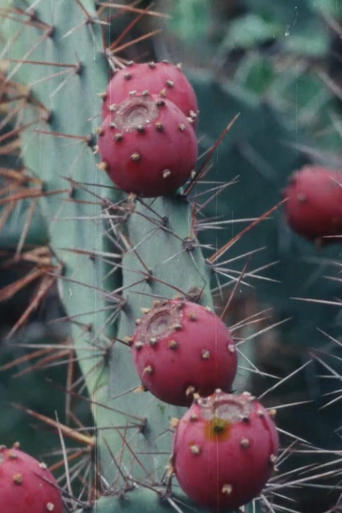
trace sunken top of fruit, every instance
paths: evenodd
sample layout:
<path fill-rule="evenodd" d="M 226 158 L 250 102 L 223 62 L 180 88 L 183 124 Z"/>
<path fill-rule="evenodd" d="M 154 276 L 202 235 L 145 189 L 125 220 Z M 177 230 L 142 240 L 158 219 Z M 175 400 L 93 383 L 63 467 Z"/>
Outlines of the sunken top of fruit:
<path fill-rule="evenodd" d="M 148 95 L 131 95 L 120 104 L 113 108 L 111 117 L 112 123 L 114 123 L 116 128 L 122 131 L 134 131 L 149 124 L 158 117 L 158 106 L 156 100 Z"/>
<path fill-rule="evenodd" d="M 232 424 L 238 422 L 248 419 L 253 410 L 253 405 L 254 397 L 247 392 L 239 395 L 225 393 L 218 389 L 214 394 L 205 398 L 199 397 L 196 402 L 200 408 L 201 417 L 206 420 L 220 419 Z"/>
<path fill-rule="evenodd" d="M 184 302 L 180 301 L 164 301 L 157 304 L 146 314 L 138 328 L 139 334 L 139 340 L 144 343 L 148 343 L 152 337 L 160 339 L 166 337 L 179 327 L 182 319 L 182 310 L 184 306 Z"/>

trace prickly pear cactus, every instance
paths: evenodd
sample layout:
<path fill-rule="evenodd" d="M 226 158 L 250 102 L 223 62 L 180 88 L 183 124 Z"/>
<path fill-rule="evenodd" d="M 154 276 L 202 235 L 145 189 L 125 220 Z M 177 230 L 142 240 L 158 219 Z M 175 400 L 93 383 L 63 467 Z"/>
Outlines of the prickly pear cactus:
<path fill-rule="evenodd" d="M 142 390 L 131 359 L 130 341 L 138 319 L 156 301 L 177 295 L 213 308 L 211 291 L 212 271 L 205 260 L 197 236 L 196 206 L 185 193 L 166 198 L 143 199 L 121 193 L 100 169 L 97 153 L 97 129 L 100 123 L 101 97 L 108 81 L 110 65 L 118 63 L 103 47 L 101 25 L 107 22 L 99 18 L 94 0 L 72 0 L 36 1 L 30 6 L 23 0 L 10 2 L 4 30 L 7 34 L 8 42 L 4 51 L 11 64 L 7 77 L 26 84 L 30 93 L 30 100 L 21 113 L 21 124 L 27 128 L 21 132 L 22 159 L 26 168 L 41 181 L 41 193 L 38 197 L 40 213 L 46 224 L 54 261 L 49 272 L 58 282 L 59 293 L 69 321 L 78 361 L 91 398 L 97 444 L 95 469 L 104 495 L 94 504 L 66 498 L 67 505 L 85 512 L 182 510 L 182 506 L 191 504 L 187 498 L 171 490 L 168 463 L 171 447 L 172 419 L 183 414 L 182 408 L 167 405 Z M 203 92 L 211 83 L 198 81 L 198 91 Z M 217 194 L 214 183 L 212 194 Z"/>

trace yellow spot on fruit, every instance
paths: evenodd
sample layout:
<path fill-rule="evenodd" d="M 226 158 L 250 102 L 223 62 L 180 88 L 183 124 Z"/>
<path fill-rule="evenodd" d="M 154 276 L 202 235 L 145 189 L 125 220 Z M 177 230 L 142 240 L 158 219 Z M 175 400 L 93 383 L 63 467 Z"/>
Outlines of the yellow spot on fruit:
<path fill-rule="evenodd" d="M 205 434 L 206 438 L 210 440 L 223 441 L 229 437 L 231 424 L 226 420 L 218 417 L 214 417 L 205 423 Z"/>

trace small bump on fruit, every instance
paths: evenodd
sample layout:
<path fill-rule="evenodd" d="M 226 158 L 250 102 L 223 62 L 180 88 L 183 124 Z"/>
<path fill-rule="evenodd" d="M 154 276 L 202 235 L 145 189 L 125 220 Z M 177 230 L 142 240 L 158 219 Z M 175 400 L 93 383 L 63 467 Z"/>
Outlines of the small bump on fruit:
<path fill-rule="evenodd" d="M 201 351 L 201 358 L 204 360 L 208 360 L 210 357 L 210 351 L 206 349 L 205 349 Z"/>
<path fill-rule="evenodd" d="M 144 374 L 152 375 L 154 372 L 153 366 L 149 365 L 144 368 L 143 373 Z"/>
<path fill-rule="evenodd" d="M 171 417 L 170 424 L 170 428 L 172 429 L 176 429 L 179 423 L 179 418 L 173 417 L 172 419 Z"/>
<path fill-rule="evenodd" d="M 185 395 L 188 397 L 193 395 L 195 391 L 196 390 L 194 386 L 190 385 L 186 388 Z"/>
<path fill-rule="evenodd" d="M 130 157 L 131 160 L 135 162 L 137 162 L 141 161 L 141 156 L 138 152 L 134 152 L 136 153 L 133 153 Z"/>
<path fill-rule="evenodd" d="M 195 444 L 193 444 L 189 446 L 190 452 L 195 455 L 199 455 L 201 451 L 199 446 Z"/>
<path fill-rule="evenodd" d="M 275 463 L 277 459 L 276 455 L 272 454 L 270 456 L 270 463 L 275 464 Z"/>
<path fill-rule="evenodd" d="M 101 162 L 97 164 L 97 168 L 101 171 L 107 171 L 108 167 L 108 164 L 106 162 L 102 161 Z"/>
<path fill-rule="evenodd" d="M 223 494 L 230 495 L 232 493 L 233 489 L 232 485 L 230 484 L 224 484 L 222 487 L 221 491 Z"/>
<path fill-rule="evenodd" d="M 162 175 L 164 179 L 168 178 L 171 174 L 171 171 L 168 169 L 166 169 L 162 171 Z"/>
<path fill-rule="evenodd" d="M 250 441 L 246 438 L 242 438 L 240 442 L 240 444 L 241 448 L 246 449 L 250 447 Z"/>
<path fill-rule="evenodd" d="M 23 478 L 21 474 L 19 473 L 17 473 L 12 476 L 13 483 L 14 482 L 16 484 L 21 485 L 23 482 Z"/>
<path fill-rule="evenodd" d="M 178 343 L 174 340 L 170 340 L 168 344 L 169 349 L 174 350 L 176 350 L 178 347 Z"/>

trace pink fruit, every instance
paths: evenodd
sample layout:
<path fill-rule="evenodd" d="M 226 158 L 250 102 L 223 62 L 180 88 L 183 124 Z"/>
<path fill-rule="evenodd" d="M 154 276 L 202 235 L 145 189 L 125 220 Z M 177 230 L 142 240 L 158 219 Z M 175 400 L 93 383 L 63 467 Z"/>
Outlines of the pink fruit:
<path fill-rule="evenodd" d="M 160 98 L 165 98 L 177 105 L 184 114 L 186 116 L 195 121 L 198 112 L 196 96 L 192 87 L 182 72 L 180 67 L 167 62 L 134 63 L 125 68 L 115 72 L 107 87 L 102 109 L 102 120 L 106 117 L 110 111 L 111 107 L 120 103 L 128 97 L 131 92 L 136 92 L 140 93 L 147 91 L 151 94 L 159 95 Z"/>
<path fill-rule="evenodd" d="M 213 313 L 206 308 L 191 302 L 180 300 L 166 300 L 155 304 L 151 310 L 141 319 L 134 334 L 132 349 L 134 362 L 138 373 L 143 385 L 153 394 L 160 399 L 168 403 L 178 405 L 187 405 L 191 403 L 194 391 L 203 395 L 209 395 L 218 387 L 230 391 L 237 370 L 237 360 L 234 343 L 228 330 L 222 321 Z"/>
<path fill-rule="evenodd" d="M 0 508 L 3 513 L 62 513 L 63 509 L 61 494 L 57 484 L 53 476 L 47 469 L 45 464 L 39 462 L 32 457 L 16 448 L 8 449 L 2 446 L 0 450 Z"/>
<path fill-rule="evenodd" d="M 119 104 L 105 120 L 100 131 L 98 145 L 103 164 L 110 177 L 118 187 L 128 192 L 132 192 L 144 196 L 152 196 L 167 195 L 173 192 L 188 179 L 195 165 L 197 154 L 197 142 L 193 129 L 182 112 L 171 102 L 148 95 L 134 95 Z"/>
<path fill-rule="evenodd" d="M 217 512 L 227 512 L 235 509 L 251 500 L 259 494 L 272 473 L 278 447 L 278 438 L 275 426 L 267 411 L 247 392 L 240 395 L 227 394 L 217 390 L 211 397 L 196 399 L 190 408 L 179 422 L 174 436 L 172 461 L 173 469 L 181 487 L 197 504 Z"/>
<path fill-rule="evenodd" d="M 339 239 L 328 238 L 324 239 L 324 237 L 334 235 L 342 235 L 342 172 L 333 170 L 318 166 L 306 166 L 293 174 L 290 183 L 284 192 L 284 194 L 288 199 L 285 205 L 285 213 L 289 224 L 294 231 L 307 238 L 313 240 L 317 240 L 323 243 Z"/>

